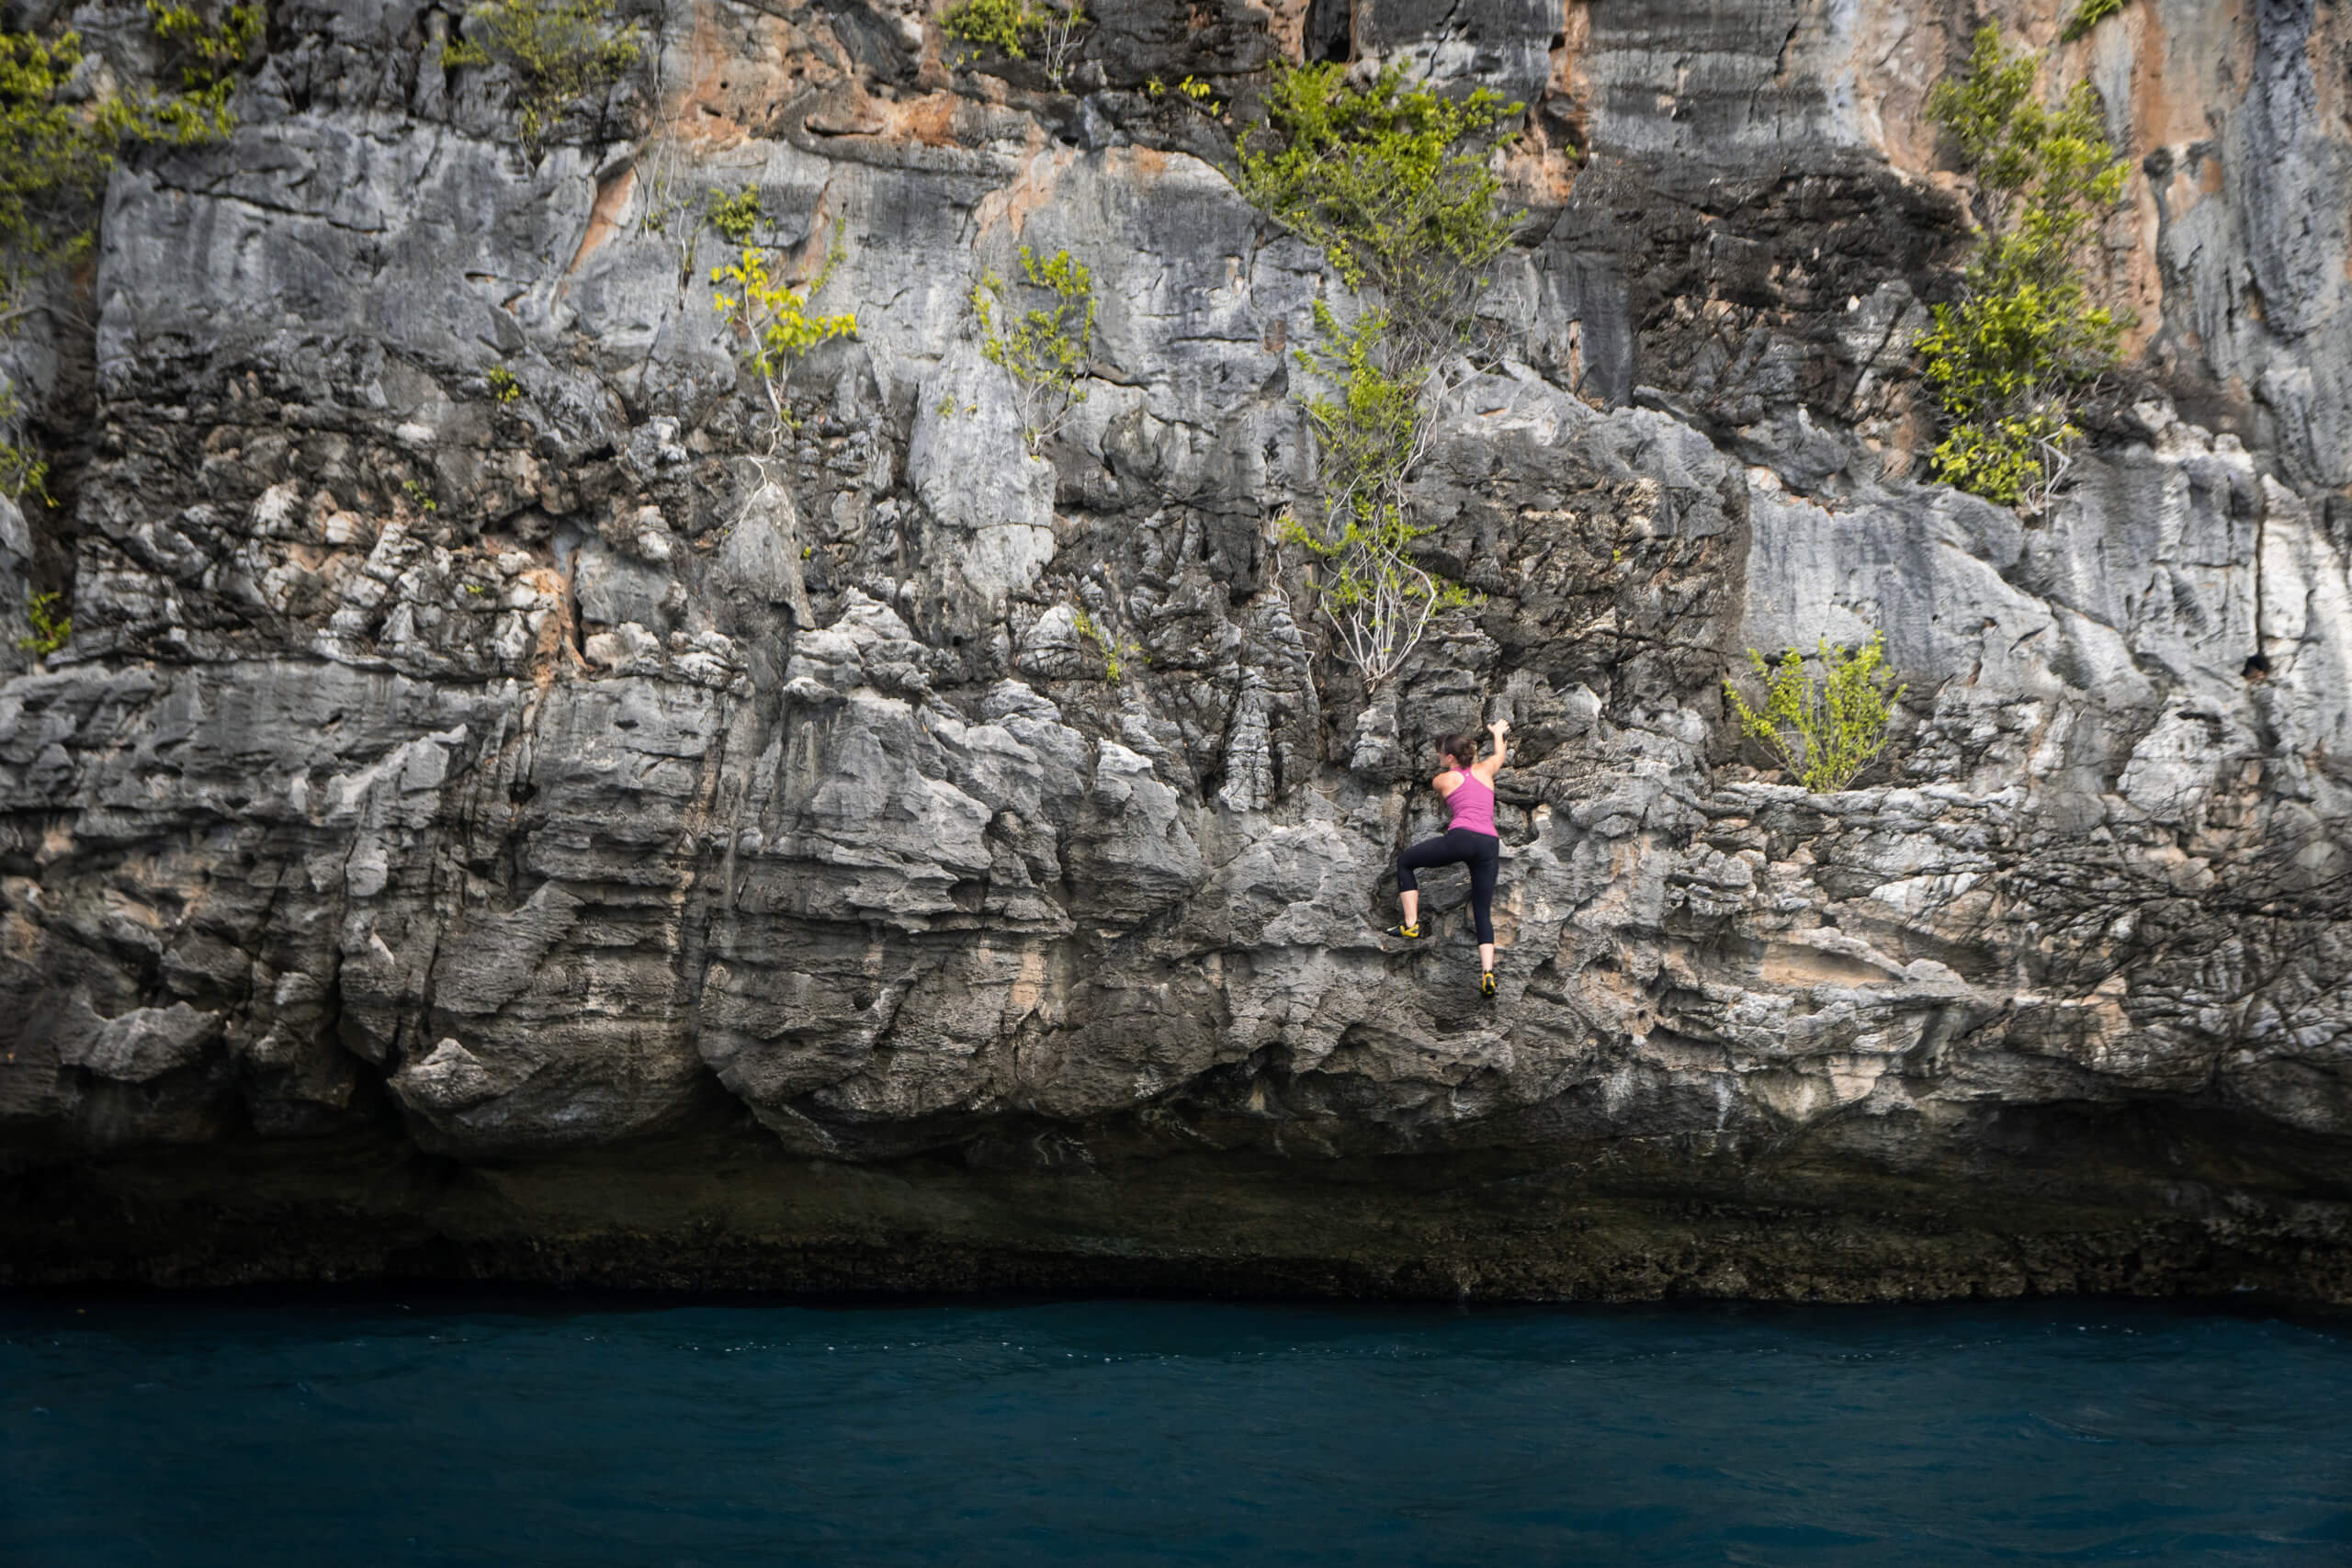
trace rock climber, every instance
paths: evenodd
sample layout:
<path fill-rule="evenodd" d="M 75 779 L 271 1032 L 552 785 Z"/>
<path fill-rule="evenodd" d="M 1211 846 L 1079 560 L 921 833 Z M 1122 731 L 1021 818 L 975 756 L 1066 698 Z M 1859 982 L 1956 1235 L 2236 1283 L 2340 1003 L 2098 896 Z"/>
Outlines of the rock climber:
<path fill-rule="evenodd" d="M 1489 998 L 1496 995 L 1491 905 L 1498 871 L 1499 841 L 1494 820 L 1494 780 L 1506 761 L 1508 720 L 1488 725 L 1493 748 L 1491 755 L 1474 761 L 1476 744 L 1467 734 L 1448 734 L 1436 742 L 1441 770 L 1430 782 L 1452 810 L 1451 825 L 1443 834 L 1413 844 L 1400 854 L 1396 872 L 1403 921 L 1383 933 L 1409 942 L 1422 940 L 1416 871 L 1461 863 L 1468 867 L 1481 970 L 1480 995 Z"/>

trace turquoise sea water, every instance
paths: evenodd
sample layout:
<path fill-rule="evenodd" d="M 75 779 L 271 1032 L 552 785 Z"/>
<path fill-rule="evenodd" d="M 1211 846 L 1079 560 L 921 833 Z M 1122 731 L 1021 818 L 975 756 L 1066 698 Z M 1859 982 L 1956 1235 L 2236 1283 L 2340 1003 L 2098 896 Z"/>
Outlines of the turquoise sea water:
<path fill-rule="evenodd" d="M 2352 1563 L 2352 1325 L 2098 1302 L 1962 1307 L 1466 1310 L 1110 1302 L 828 1306 L 387 1292 L 357 1297 L 0 1298 L 0 1561 L 16 1568 L 206 1564 L 1904 1564 L 2126 1562 L 2269 1565 Z"/>

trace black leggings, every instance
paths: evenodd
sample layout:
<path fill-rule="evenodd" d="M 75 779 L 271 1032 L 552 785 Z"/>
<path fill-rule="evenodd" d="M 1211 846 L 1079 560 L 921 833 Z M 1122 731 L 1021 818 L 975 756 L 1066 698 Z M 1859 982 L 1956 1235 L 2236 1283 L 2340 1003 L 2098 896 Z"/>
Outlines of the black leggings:
<path fill-rule="evenodd" d="M 1397 882 L 1400 892 L 1418 890 L 1415 871 L 1456 863 L 1465 863 L 1470 871 L 1472 902 L 1478 942 L 1492 944 L 1494 938 L 1490 908 L 1498 873 L 1498 837 L 1456 827 L 1441 835 L 1409 846 L 1398 858 Z"/>

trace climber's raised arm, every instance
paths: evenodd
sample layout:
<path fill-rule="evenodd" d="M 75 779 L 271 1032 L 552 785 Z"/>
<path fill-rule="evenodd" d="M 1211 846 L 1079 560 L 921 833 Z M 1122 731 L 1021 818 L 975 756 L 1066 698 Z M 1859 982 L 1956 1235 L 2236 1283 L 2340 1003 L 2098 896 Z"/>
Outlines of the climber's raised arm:
<path fill-rule="evenodd" d="M 1481 781 L 1490 786 L 1507 759 L 1507 745 L 1504 738 L 1510 727 L 1508 720 L 1498 720 L 1487 726 L 1493 747 L 1491 755 L 1476 762 L 1472 769 Z"/>

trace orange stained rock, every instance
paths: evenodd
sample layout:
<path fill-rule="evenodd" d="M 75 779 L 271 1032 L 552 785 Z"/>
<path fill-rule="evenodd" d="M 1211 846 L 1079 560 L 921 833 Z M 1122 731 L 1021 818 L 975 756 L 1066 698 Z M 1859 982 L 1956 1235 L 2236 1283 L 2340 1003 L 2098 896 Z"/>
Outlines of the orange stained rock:
<path fill-rule="evenodd" d="M 1077 150 L 1066 147 L 1036 147 L 1022 164 L 1020 175 L 1011 184 L 988 193 L 975 210 L 977 233 L 984 237 L 1007 225 L 1015 235 L 1024 232 L 1028 217 L 1049 202 L 1063 173 L 1077 160 Z"/>
<path fill-rule="evenodd" d="M 605 178 L 600 183 L 581 243 L 566 269 L 567 276 L 575 276 L 589 256 L 620 230 L 638 183 L 633 165 Z"/>
<path fill-rule="evenodd" d="M 1282 56 L 1294 63 L 1301 62 L 1304 51 L 1304 30 L 1311 0 L 1250 0 L 1250 8 L 1265 16 L 1267 32 Z"/>

